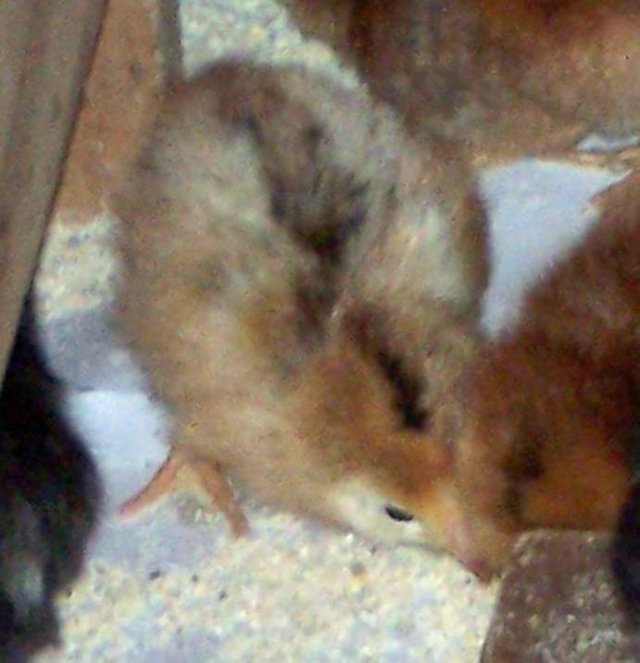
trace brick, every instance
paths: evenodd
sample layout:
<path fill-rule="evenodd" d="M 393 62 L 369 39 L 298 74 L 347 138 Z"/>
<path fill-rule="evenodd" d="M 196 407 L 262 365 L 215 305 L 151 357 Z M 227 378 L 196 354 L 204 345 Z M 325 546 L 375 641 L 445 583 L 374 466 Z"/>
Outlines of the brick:
<path fill-rule="evenodd" d="M 631 663 L 640 660 L 640 636 L 632 633 L 623 613 L 610 570 L 610 536 L 575 532 L 541 532 L 524 536 L 516 547 L 512 563 L 504 578 L 490 630 L 482 652 L 481 663 Z"/>

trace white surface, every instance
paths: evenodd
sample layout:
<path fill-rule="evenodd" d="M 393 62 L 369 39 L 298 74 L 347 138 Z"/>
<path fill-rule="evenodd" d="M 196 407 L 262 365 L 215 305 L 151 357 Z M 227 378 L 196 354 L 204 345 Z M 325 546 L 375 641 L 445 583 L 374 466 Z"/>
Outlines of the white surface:
<path fill-rule="evenodd" d="M 511 323 L 517 315 L 523 291 L 529 287 L 574 245 L 597 218 L 589 203 L 591 196 L 619 179 L 605 171 L 557 163 L 527 160 L 488 172 L 483 179 L 481 187 L 491 209 L 491 231 L 492 275 L 484 305 L 483 325 L 492 335 Z"/>

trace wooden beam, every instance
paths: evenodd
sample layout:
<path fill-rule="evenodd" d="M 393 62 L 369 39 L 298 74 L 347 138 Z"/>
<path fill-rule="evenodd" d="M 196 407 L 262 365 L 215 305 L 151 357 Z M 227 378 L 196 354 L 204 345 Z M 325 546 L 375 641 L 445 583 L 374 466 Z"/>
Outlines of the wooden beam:
<path fill-rule="evenodd" d="M 107 9 L 92 68 L 86 83 L 84 97 L 75 127 L 56 207 L 63 223 L 88 221 L 104 210 L 108 193 L 117 183 L 137 149 L 141 138 L 153 119 L 157 98 L 169 80 L 182 76 L 182 55 L 178 14 L 178 0 L 110 0 Z"/>
<path fill-rule="evenodd" d="M 1 78 L 0 111 L 0 375 L 2 375 L 25 293 L 31 280 L 44 231 L 58 184 L 71 129 L 81 95 L 82 83 L 89 68 L 105 5 L 105 0 L 66 0 L 62 2 L 47 0 L 6 0 L 0 3 L 0 74 Z"/>

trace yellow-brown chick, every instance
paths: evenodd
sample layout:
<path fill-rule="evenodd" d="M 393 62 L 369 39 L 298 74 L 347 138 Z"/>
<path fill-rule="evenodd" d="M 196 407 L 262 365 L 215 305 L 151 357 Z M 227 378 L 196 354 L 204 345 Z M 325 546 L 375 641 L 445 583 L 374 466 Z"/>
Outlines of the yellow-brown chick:
<path fill-rule="evenodd" d="M 555 154 L 573 147 L 579 138 L 593 131 L 623 135 L 640 131 L 640 5 L 634 0 L 384 0 L 281 0 L 303 30 L 326 40 L 354 64 L 375 95 L 398 108 L 413 130 L 429 129 L 460 142 L 482 164 L 525 155 Z"/>
<path fill-rule="evenodd" d="M 447 147 L 408 141 L 389 110 L 375 107 L 363 93 L 347 90 L 299 67 L 276 68 L 239 61 L 223 61 L 169 91 L 149 140 L 113 207 L 121 220 L 120 243 L 123 270 L 119 304 L 123 330 L 174 418 L 173 451 L 155 481 L 128 506 L 135 508 L 168 487 L 177 467 L 186 462 L 196 469 L 237 533 L 247 526 L 227 481 L 264 502 L 303 513 L 381 540 L 429 544 L 449 549 L 473 567 L 466 551 L 466 534 L 454 495 L 449 445 L 432 442 L 431 431 L 445 431 L 451 424 L 441 416 L 437 400 L 452 387 L 475 348 L 473 323 L 488 276 L 483 209 L 461 164 L 452 157 L 445 166 L 434 160 Z"/>

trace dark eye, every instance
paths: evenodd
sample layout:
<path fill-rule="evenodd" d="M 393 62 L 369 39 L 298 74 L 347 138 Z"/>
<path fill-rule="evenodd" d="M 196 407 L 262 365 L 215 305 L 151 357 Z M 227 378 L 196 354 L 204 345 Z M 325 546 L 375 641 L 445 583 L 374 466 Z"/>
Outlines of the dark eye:
<path fill-rule="evenodd" d="M 408 522 L 413 520 L 414 516 L 407 512 L 399 508 L 392 505 L 386 505 L 385 510 L 387 514 L 391 519 L 402 522 Z"/>

